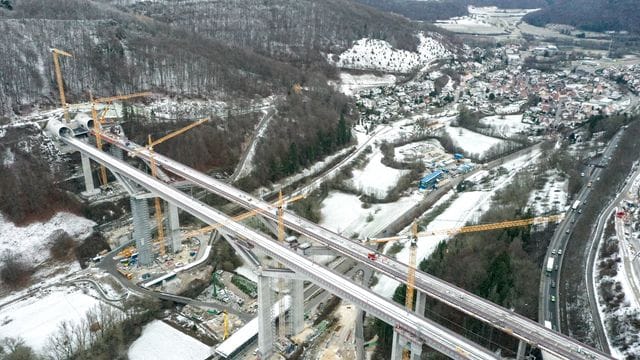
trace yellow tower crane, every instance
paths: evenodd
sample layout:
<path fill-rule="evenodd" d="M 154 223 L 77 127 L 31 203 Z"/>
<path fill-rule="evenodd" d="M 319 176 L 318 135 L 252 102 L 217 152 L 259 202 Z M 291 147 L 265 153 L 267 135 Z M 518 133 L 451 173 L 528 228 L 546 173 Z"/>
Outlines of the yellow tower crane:
<path fill-rule="evenodd" d="M 526 226 L 528 225 L 545 223 L 562 220 L 564 218 L 564 214 L 557 215 L 554 215 L 507 221 L 495 223 L 474 225 L 454 228 L 443 229 L 432 231 L 419 232 L 415 235 L 419 238 L 429 236 L 444 235 L 454 235 L 460 233 L 465 233 L 485 231 L 507 228 Z M 370 238 L 367 240 L 371 243 L 383 243 L 400 240 L 407 239 L 407 236 L 392 236 L 394 237 L 374 238 Z"/>
<path fill-rule="evenodd" d="M 131 99 L 131 98 L 151 96 L 153 94 L 149 92 L 141 92 L 143 93 L 138 93 L 93 99 L 93 93 L 90 93 L 91 110 L 93 122 L 93 129 L 96 140 L 96 147 L 102 151 L 103 145 L 101 134 L 102 126 L 104 123 L 109 107 L 113 101 Z M 106 167 L 101 164 L 100 167 L 100 181 L 102 185 L 107 185 L 107 178 Z M 106 105 L 100 117 L 98 117 L 96 107 L 97 103 L 105 103 Z M 80 106 L 79 104 L 73 106 Z"/>
<path fill-rule="evenodd" d="M 225 340 L 228 338 L 229 334 L 229 325 L 228 314 L 226 310 L 223 313 L 223 340 Z"/>
<path fill-rule="evenodd" d="M 279 318 L 278 335 L 281 340 L 286 336 L 286 318 L 285 314 L 286 310 L 284 298 L 285 284 L 285 280 L 282 278 L 278 278 L 278 292 L 281 296 L 279 303 L 279 312 L 280 316 Z M 277 210 L 278 218 L 278 241 L 282 244 L 284 244 L 285 238 L 285 229 L 283 215 L 284 217 L 284 210 L 285 202 L 283 196 L 282 190 L 279 191 Z M 282 268 L 284 267 L 282 263 L 278 262 L 277 264 L 277 268 Z"/>
<path fill-rule="evenodd" d="M 71 54 L 64 51 L 58 49 L 52 48 L 51 50 L 53 57 L 56 79 L 60 97 L 60 101 L 63 109 L 64 118 L 67 123 L 69 122 L 69 115 L 64 90 L 64 86 L 60 64 L 59 59 L 60 55 L 68 57 L 73 57 Z"/>
<path fill-rule="evenodd" d="M 565 216 L 561 214 L 542 217 L 538 217 L 487 224 L 483 224 L 425 232 L 418 233 L 418 222 L 414 221 L 411 228 L 409 260 L 408 265 L 407 285 L 405 299 L 405 306 L 408 311 L 413 311 L 414 301 L 415 281 L 417 257 L 417 242 L 420 237 L 443 235 L 452 235 L 460 233 L 467 233 L 525 226 L 533 224 L 538 224 L 561 220 Z M 406 236 L 395 236 L 385 238 L 369 239 L 373 243 L 384 243 L 397 240 L 406 239 Z M 403 349 L 403 360 L 410 360 L 410 349 Z"/>
<path fill-rule="evenodd" d="M 226 223 L 219 223 L 214 225 L 209 226 L 196 230 L 191 231 L 183 235 L 187 238 L 207 233 L 215 230 L 226 225 Z M 257 209 L 253 210 L 249 211 L 231 218 L 230 221 L 239 222 L 269 210 Z M 285 205 L 292 203 L 301 199 L 305 198 L 305 195 L 298 195 L 284 200 Z M 278 207 L 279 201 L 275 202 L 270 205 Z"/>
<path fill-rule="evenodd" d="M 148 137 L 148 145 L 132 152 L 132 154 L 136 154 L 145 149 L 148 149 L 150 163 L 151 173 L 153 177 L 157 177 L 157 167 L 153 153 L 154 146 L 181 134 L 195 127 L 200 125 L 209 120 L 208 117 L 197 121 L 189 125 L 171 133 L 153 142 L 150 134 Z M 159 252 L 161 256 L 165 254 L 164 233 L 162 222 L 163 217 L 160 199 L 161 198 L 155 197 L 155 215 L 157 223 L 158 233 L 157 241 L 159 244 Z"/>

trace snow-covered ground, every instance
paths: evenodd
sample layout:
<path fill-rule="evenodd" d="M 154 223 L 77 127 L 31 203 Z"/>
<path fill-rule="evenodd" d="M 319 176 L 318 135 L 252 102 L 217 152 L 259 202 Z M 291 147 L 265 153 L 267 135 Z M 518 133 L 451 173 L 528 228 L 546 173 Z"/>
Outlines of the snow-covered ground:
<path fill-rule="evenodd" d="M 523 123 L 522 120 L 523 116 L 520 114 L 518 115 L 504 115 L 506 116 L 497 115 L 485 117 L 480 120 L 480 123 L 486 125 L 491 126 L 499 135 L 507 138 L 520 133 L 525 133 L 531 128 L 531 124 Z M 493 132 L 492 135 L 496 135 Z"/>
<path fill-rule="evenodd" d="M 383 204 L 372 204 L 370 208 L 366 209 L 362 207 L 362 203 L 357 196 L 336 191 L 331 191 L 322 204 L 320 225 L 349 237 L 356 233 L 361 239 L 377 234 L 392 222 L 396 217 L 412 207 L 422 198 L 422 194 L 416 190 L 411 196 L 401 198 L 398 202 Z"/>
<path fill-rule="evenodd" d="M 461 127 L 446 127 L 446 132 L 452 139 L 455 145 L 461 148 L 466 152 L 470 154 L 474 154 L 482 158 L 484 155 L 492 146 L 497 145 L 503 142 L 503 140 L 483 135 Z"/>
<path fill-rule="evenodd" d="M 339 67 L 344 68 L 368 70 L 377 70 L 400 73 L 407 73 L 418 67 L 424 66 L 429 62 L 433 60 L 443 58 L 451 55 L 450 51 L 446 49 L 442 43 L 432 37 L 421 34 L 418 34 L 419 44 L 417 48 L 417 52 L 396 49 L 389 43 L 383 40 L 364 38 L 356 41 L 353 46 L 339 55 L 332 54 L 328 54 L 328 61 Z"/>
<path fill-rule="evenodd" d="M 127 356 L 132 360 L 172 360 L 176 359 L 187 360 L 203 360 L 211 355 L 211 347 L 189 336 L 161 321 L 155 320 L 144 327 L 142 334 L 130 347 Z"/>
<path fill-rule="evenodd" d="M 475 221 L 485 212 L 489 209 L 493 195 L 498 190 L 509 184 L 518 171 L 534 163 L 540 155 L 540 151 L 534 151 L 522 155 L 501 165 L 507 170 L 506 174 L 490 181 L 487 191 L 473 191 L 460 193 L 457 197 L 445 211 L 430 222 L 425 231 L 431 231 L 455 228 L 463 226 L 468 222 Z M 429 256 L 440 241 L 448 239 L 448 236 L 431 236 L 418 239 L 417 256 L 418 261 Z M 384 297 L 391 297 L 399 283 L 383 275 L 372 289 Z M 409 257 L 409 247 L 405 246 L 395 257 L 399 262 L 408 263 Z M 451 197 L 454 192 L 449 192 L 434 205 L 432 209 Z M 400 234 L 408 234 L 409 228 L 403 230 Z M 388 243 L 384 251 L 391 247 L 393 243 Z M 485 173 L 477 177 L 485 177 L 489 173 Z"/>
<path fill-rule="evenodd" d="M 258 145 L 262 139 L 274 114 L 263 109 L 264 114 L 260 121 L 258 122 L 256 130 L 248 149 L 246 150 L 247 152 L 238 167 L 235 173 L 233 174 L 232 179 L 234 181 L 250 174 L 253 170 L 253 160 Z"/>
<path fill-rule="evenodd" d="M 397 78 L 393 75 L 389 74 L 378 76 L 371 74 L 354 75 L 342 72 L 340 75 L 340 82 L 337 84 L 338 90 L 347 95 L 353 95 L 361 90 L 376 87 L 393 85 Z"/>
<path fill-rule="evenodd" d="M 567 205 L 568 197 L 568 179 L 564 178 L 558 178 L 559 175 L 555 172 L 547 174 L 549 179 L 544 185 L 543 189 L 532 192 L 528 202 L 529 206 L 532 208 L 534 216 L 546 214 L 563 212 Z"/>
<path fill-rule="evenodd" d="M 31 262 L 35 265 L 41 263 L 49 257 L 49 251 L 51 246 L 48 242 L 50 235 L 57 230 L 64 230 L 74 238 L 82 239 L 91 234 L 94 222 L 85 218 L 69 213 L 62 212 L 57 214 L 47 222 L 35 223 L 22 227 L 18 227 L 0 215 L 0 254 L 6 250 L 10 250 L 23 255 L 23 259 Z"/>
<path fill-rule="evenodd" d="M 52 288 L 40 290 L 37 296 L 27 298 L 8 305 L 0 309 L 0 338 L 7 337 L 22 338 L 27 346 L 31 347 L 37 352 L 45 352 L 49 337 L 57 332 L 59 325 L 65 321 L 70 324 L 76 324 L 85 318 L 86 312 L 98 305 L 100 301 L 76 289 L 66 288 Z"/>
<path fill-rule="evenodd" d="M 395 160 L 402 162 L 409 162 L 417 160 L 421 160 L 426 164 L 435 161 L 439 161 L 445 158 L 451 158 L 453 155 L 446 154 L 443 148 L 437 140 L 433 139 L 412 143 L 395 148 Z"/>
<path fill-rule="evenodd" d="M 366 194 L 373 195 L 379 198 L 384 198 L 391 189 L 396 186 L 398 179 L 403 175 L 409 172 L 408 170 L 400 170 L 388 167 L 381 163 L 383 156 L 379 151 L 376 151 L 370 159 L 366 166 L 361 170 L 359 169 L 353 170 L 352 182 L 355 188 Z"/>
<path fill-rule="evenodd" d="M 438 26 L 453 32 L 475 34 L 500 34 L 512 32 L 523 16 L 530 12 L 538 10 L 536 9 L 501 9 L 494 6 L 488 7 L 480 7 L 468 6 L 469 16 L 456 17 L 446 20 L 439 20 L 434 24 Z"/>

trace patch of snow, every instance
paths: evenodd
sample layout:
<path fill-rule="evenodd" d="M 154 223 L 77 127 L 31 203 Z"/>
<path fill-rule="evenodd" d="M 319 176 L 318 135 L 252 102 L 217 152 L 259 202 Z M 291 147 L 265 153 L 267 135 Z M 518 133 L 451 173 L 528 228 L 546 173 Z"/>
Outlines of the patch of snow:
<path fill-rule="evenodd" d="M 420 159 L 426 164 L 433 161 L 439 161 L 440 158 L 435 159 L 432 155 L 436 154 L 440 155 L 440 154 L 444 155 L 444 150 L 439 141 L 432 139 L 424 141 L 416 142 L 397 147 L 395 149 L 395 160 L 402 162 L 409 162 Z"/>
<path fill-rule="evenodd" d="M 48 344 L 48 338 L 57 332 L 59 325 L 63 322 L 76 324 L 83 320 L 87 311 L 97 306 L 100 301 L 77 290 L 65 289 L 44 289 L 36 296 L 27 298 L 5 306 L 0 311 L 0 338 L 7 337 L 21 337 L 27 345 L 31 347 L 37 352 L 43 352 Z"/>
<path fill-rule="evenodd" d="M 1 156 L 2 162 L 5 167 L 8 167 L 12 165 L 15 161 L 15 154 L 10 150 L 12 149 L 8 147 L 5 149 L 5 153 Z"/>
<path fill-rule="evenodd" d="M 528 201 L 528 206 L 532 208 L 534 216 L 537 216 L 545 214 L 562 212 L 567 205 L 568 197 L 568 178 L 557 179 L 558 175 L 556 172 L 552 172 L 546 175 L 550 176 L 542 189 L 533 191 Z"/>
<path fill-rule="evenodd" d="M 357 169 L 352 171 L 353 174 L 352 181 L 355 187 L 364 193 L 381 198 L 385 197 L 390 190 L 395 187 L 399 178 L 410 171 L 406 170 L 399 170 L 385 166 L 381 161 L 383 157 L 382 152 L 376 151 L 370 159 L 366 166 L 361 170 Z"/>
<path fill-rule="evenodd" d="M 500 136 L 507 137 L 512 137 L 513 135 L 527 132 L 531 127 L 531 125 L 526 123 L 522 122 L 523 115 L 521 114 L 517 115 L 507 115 L 503 116 L 499 115 L 485 117 L 480 120 L 480 123 L 492 127 Z"/>
<path fill-rule="evenodd" d="M 328 61 L 342 68 L 361 69 L 370 70 L 372 69 L 400 73 L 407 73 L 418 67 L 423 66 L 433 60 L 443 58 L 451 55 L 451 52 L 444 47 L 439 41 L 422 33 L 418 33 L 419 42 L 417 52 L 395 49 L 392 45 L 384 40 L 365 38 L 356 41 L 350 49 L 348 49 L 338 56 L 333 54 L 328 54 Z M 333 59 L 337 56 L 337 60 Z"/>
<path fill-rule="evenodd" d="M 362 207 L 362 203 L 357 196 L 336 191 L 331 191 L 322 204 L 320 225 L 349 237 L 355 234 L 362 239 L 367 237 L 376 235 L 390 224 L 398 215 L 403 213 L 418 203 L 422 197 L 421 193 L 417 191 L 406 197 L 401 198 L 398 202 L 383 204 L 372 204 L 370 208 L 366 209 Z"/>
<path fill-rule="evenodd" d="M 189 336 L 161 321 L 155 320 L 144 327 L 142 334 L 131 346 L 127 354 L 130 360 L 171 360 L 175 359 L 190 360 L 203 360 L 207 358 L 211 355 L 211 347 Z"/>
<path fill-rule="evenodd" d="M 445 127 L 447 134 L 452 138 L 454 145 L 459 147 L 469 154 L 476 154 L 481 159 L 490 148 L 503 142 L 503 140 L 491 137 L 478 133 L 469 130 L 461 127 Z"/>
<path fill-rule="evenodd" d="M 340 80 L 336 87 L 343 93 L 346 95 L 353 95 L 361 90 L 366 89 L 383 86 L 387 86 L 395 84 L 396 78 L 394 75 L 386 74 L 387 75 L 378 76 L 371 74 L 354 75 L 342 72 L 340 75 Z"/>
<path fill-rule="evenodd" d="M 19 254 L 25 254 L 24 259 L 37 264 L 45 260 L 49 257 L 50 244 L 47 241 L 50 235 L 57 230 L 65 230 L 72 238 L 83 239 L 90 235 L 93 230 L 94 222 L 85 218 L 69 213 L 62 212 L 57 214 L 47 222 L 35 223 L 22 227 L 18 227 L 0 215 L 0 253 L 6 250 L 11 250 Z"/>

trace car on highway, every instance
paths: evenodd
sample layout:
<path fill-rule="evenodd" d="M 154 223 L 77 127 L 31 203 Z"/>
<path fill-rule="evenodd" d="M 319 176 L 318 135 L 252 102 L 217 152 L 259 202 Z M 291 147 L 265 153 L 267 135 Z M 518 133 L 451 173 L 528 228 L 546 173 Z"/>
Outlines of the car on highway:
<path fill-rule="evenodd" d="M 556 286 L 556 284 L 554 280 L 552 280 L 550 285 L 551 285 L 552 288 L 555 288 Z"/>
<path fill-rule="evenodd" d="M 556 255 L 556 251 L 554 248 L 552 251 L 552 255 L 556 256 L 554 255 Z"/>
<path fill-rule="evenodd" d="M 558 249 L 557 253 L 558 255 L 562 255 L 563 251 L 562 249 Z"/>
<path fill-rule="evenodd" d="M 555 302 L 556 301 L 556 297 L 553 295 L 552 294 L 550 298 L 551 302 Z"/>

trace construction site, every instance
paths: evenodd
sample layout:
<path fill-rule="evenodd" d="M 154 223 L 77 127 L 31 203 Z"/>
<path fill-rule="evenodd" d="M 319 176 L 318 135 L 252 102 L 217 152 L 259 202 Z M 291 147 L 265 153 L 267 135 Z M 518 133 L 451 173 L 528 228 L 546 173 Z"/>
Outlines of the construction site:
<path fill-rule="evenodd" d="M 421 271 L 418 262 L 442 240 L 454 235 L 517 228 L 543 229 L 562 222 L 566 215 L 561 212 L 492 223 L 466 225 L 480 209 L 465 210 L 466 217 L 437 228 L 422 224 L 424 213 L 409 212 L 423 202 L 432 205 L 456 202 L 454 191 L 467 182 L 485 186 L 510 177 L 510 173 L 526 167 L 532 156 L 517 153 L 506 160 L 476 164 L 459 153 L 449 154 L 428 141 L 400 148 L 401 157 L 422 160 L 428 165 L 414 187 L 404 190 L 399 206 L 371 202 L 351 210 L 347 200 L 335 200 L 344 208 L 333 212 L 345 218 L 362 211 L 366 219 L 331 220 L 329 215 L 319 225 L 291 211 L 293 203 L 302 202 L 315 191 L 313 183 L 293 189 L 272 188 L 266 196 L 258 197 L 155 152 L 154 148 L 209 122 L 209 118 L 194 120 L 187 126 L 154 140 L 150 135 L 146 144 L 137 144 L 127 137 L 122 125 L 122 101 L 136 101 L 155 96 L 149 92 L 90 98 L 86 104 L 67 104 L 60 61 L 73 61 L 72 54 L 52 48 L 62 114 L 48 118 L 41 126 L 63 153 L 80 153 L 80 168 L 85 188 L 81 196 L 91 203 L 129 198 L 130 222 L 113 224 L 104 232 L 110 248 L 94 255 L 90 269 L 113 276 L 121 288 L 120 294 L 158 299 L 175 305 L 163 320 L 206 345 L 207 358 L 367 359 L 371 356 L 380 337 L 366 337 L 364 329 L 377 319 L 391 326 L 393 340 L 392 359 L 419 359 L 425 347 L 452 358 L 477 359 L 515 358 L 524 360 L 535 349 L 551 359 L 610 359 L 608 355 L 482 298 Z M 428 301 L 440 301 L 513 338 L 518 346 L 505 356 L 477 344 L 424 316 Z M 230 271 L 216 267 L 224 260 L 216 258 L 221 243 L 226 243 L 242 261 L 242 266 Z M 404 284 L 403 305 L 390 301 L 389 287 Z M 218 209 L 204 201 L 206 193 L 225 201 Z M 362 154 L 375 133 L 369 136 L 352 156 Z M 186 214 L 196 219 L 184 226 L 179 219 Z M 398 221 L 386 222 L 392 213 L 404 214 Z M 332 192 L 327 198 L 349 196 Z M 142 337 L 133 345 L 144 348 Z M 352 171 L 367 172 L 366 166 Z M 328 211 L 328 201 L 320 211 Z"/>

